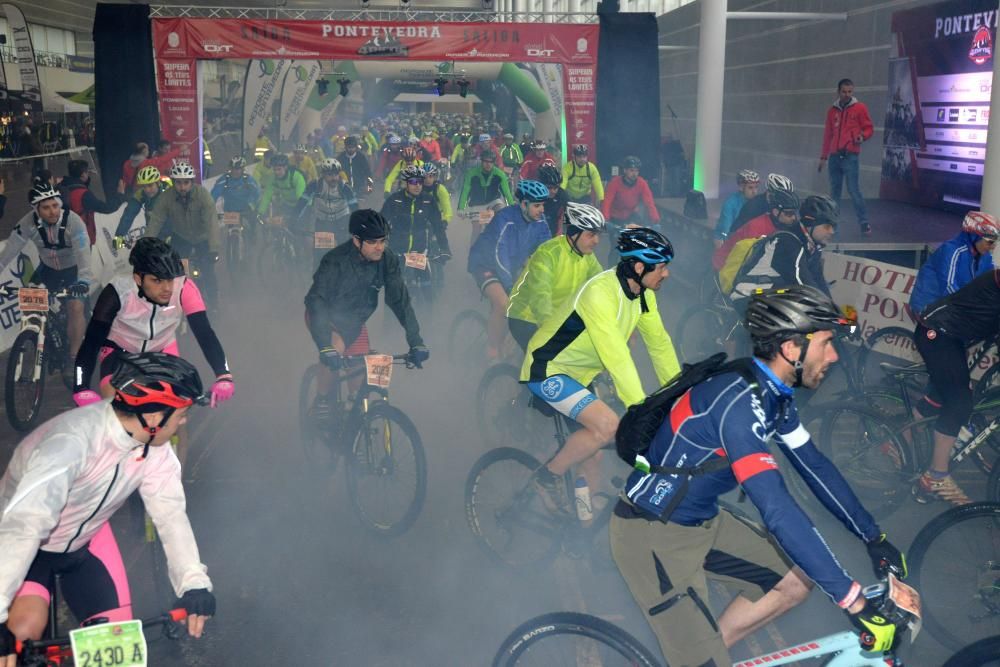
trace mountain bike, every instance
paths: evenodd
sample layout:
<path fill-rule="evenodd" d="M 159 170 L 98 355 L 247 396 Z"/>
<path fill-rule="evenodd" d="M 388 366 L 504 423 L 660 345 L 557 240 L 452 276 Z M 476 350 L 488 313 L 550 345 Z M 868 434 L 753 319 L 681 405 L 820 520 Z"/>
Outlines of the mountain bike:
<path fill-rule="evenodd" d="M 297 236 L 288 228 L 284 216 L 273 216 L 265 219 L 265 223 L 261 231 L 260 248 L 257 260 L 257 271 L 262 282 L 281 294 L 286 293 L 289 288 L 304 286 L 306 278 L 305 272 L 312 267 L 312 251 L 306 252 Z"/>
<path fill-rule="evenodd" d="M 925 606 L 924 622 L 931 634 L 941 643 L 952 650 L 957 650 L 974 641 L 1000 634 L 1000 503 L 981 502 L 950 509 L 935 517 L 917 534 L 907 554 L 911 580 L 926 593 L 928 602 Z"/>
<path fill-rule="evenodd" d="M 249 232 L 250 226 L 261 224 L 257 216 L 250 213 L 226 212 L 219 216 L 225 230 L 224 256 L 228 272 L 235 287 L 239 279 L 249 269 L 250 257 L 250 240 L 255 234 Z"/>
<path fill-rule="evenodd" d="M 607 621 L 591 615 L 571 612 L 556 612 L 535 617 L 518 626 L 504 641 L 493 660 L 493 667 L 580 665 L 625 665 L 646 667 L 667 666 L 661 662 L 633 636 Z M 866 652 L 860 648 L 858 634 L 852 631 L 843 631 L 734 663 L 734 667 L 777 666 L 828 656 L 825 667 L 905 667 L 894 649 L 884 652 Z M 920 596 L 913 589 L 892 578 L 862 589 L 869 603 L 878 607 L 882 615 L 897 625 L 897 648 L 906 629 L 915 636 L 919 632 Z"/>
<path fill-rule="evenodd" d="M 65 386 L 71 390 L 73 386 L 72 367 L 74 361 L 70 359 L 65 302 L 70 296 L 69 291 L 51 292 L 43 287 L 0 287 L 0 298 L 18 298 L 21 314 L 20 332 L 15 339 L 9 352 L 5 377 L 5 404 L 7 417 L 12 427 L 21 433 L 32 429 L 39 419 L 46 378 L 50 374 L 59 373 Z"/>
<path fill-rule="evenodd" d="M 400 535 L 410 528 L 420 513 L 425 499 L 427 482 L 427 463 L 420 435 L 410 418 L 398 408 L 388 403 L 388 389 L 393 364 L 403 364 L 407 368 L 415 368 L 409 354 L 392 356 L 372 354 L 344 357 L 343 375 L 335 381 L 329 400 L 331 416 L 324 420 L 316 416 L 316 377 L 321 364 L 314 364 L 307 369 L 301 381 L 299 399 L 300 436 L 308 462 L 315 473 L 325 475 L 334 474 L 340 460 L 346 458 L 345 470 L 350 501 L 355 512 L 365 527 L 376 534 L 387 536 Z M 341 384 L 355 377 L 362 377 L 362 383 L 352 397 L 343 396 Z"/>

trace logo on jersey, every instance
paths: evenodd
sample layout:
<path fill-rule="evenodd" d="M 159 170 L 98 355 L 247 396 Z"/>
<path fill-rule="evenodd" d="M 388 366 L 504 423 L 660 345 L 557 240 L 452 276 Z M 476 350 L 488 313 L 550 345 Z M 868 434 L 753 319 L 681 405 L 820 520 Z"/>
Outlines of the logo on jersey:
<path fill-rule="evenodd" d="M 564 383 L 562 379 L 558 377 L 552 377 L 543 381 L 540 386 L 542 394 L 548 399 L 556 399 L 562 392 L 564 385 Z"/>
<path fill-rule="evenodd" d="M 969 59 L 977 65 L 983 65 L 991 59 L 993 54 L 992 38 L 989 29 L 985 27 L 980 27 L 975 33 L 973 38 L 971 47 L 968 55 Z"/>
<path fill-rule="evenodd" d="M 926 337 L 930 340 L 934 340 L 937 336 L 937 332 L 934 330 L 931 329 L 927 330 Z"/>
<path fill-rule="evenodd" d="M 653 497 L 651 499 L 652 504 L 659 506 L 668 495 L 672 494 L 674 486 L 669 480 L 661 479 L 656 485 Z"/>

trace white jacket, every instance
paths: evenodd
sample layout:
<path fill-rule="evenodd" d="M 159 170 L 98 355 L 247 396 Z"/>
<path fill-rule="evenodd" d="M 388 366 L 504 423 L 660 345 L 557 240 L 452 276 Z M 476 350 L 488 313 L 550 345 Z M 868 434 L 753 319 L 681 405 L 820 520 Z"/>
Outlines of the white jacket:
<path fill-rule="evenodd" d="M 170 446 L 150 447 L 146 459 L 141 459 L 143 444 L 132 438 L 124 429 L 108 401 L 103 401 L 67 412 L 39 426 L 19 444 L 0 482 L 0 622 L 5 622 L 10 605 L 39 549 L 57 554 L 82 549 L 137 488 L 157 530 L 167 558 L 169 578 L 178 597 L 190 589 L 211 588 L 206 566 L 202 564 L 186 510 L 180 463 Z"/>

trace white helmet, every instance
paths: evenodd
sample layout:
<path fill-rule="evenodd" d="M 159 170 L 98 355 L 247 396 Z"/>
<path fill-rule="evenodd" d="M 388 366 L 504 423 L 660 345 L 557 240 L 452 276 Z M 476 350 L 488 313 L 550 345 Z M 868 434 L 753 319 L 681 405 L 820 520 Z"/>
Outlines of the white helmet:
<path fill-rule="evenodd" d="M 42 202 L 52 198 L 59 199 L 61 194 L 46 182 L 40 182 L 35 184 L 30 191 L 29 196 L 31 205 L 36 206 Z"/>
<path fill-rule="evenodd" d="M 195 179 L 195 173 L 192 166 L 186 162 L 178 162 L 173 165 L 170 172 L 170 179 Z"/>
<path fill-rule="evenodd" d="M 600 210 L 593 206 L 587 204 L 572 202 L 568 202 L 565 214 L 567 226 L 573 227 L 577 231 L 589 231 L 597 233 L 603 232 L 606 226 L 606 222 L 604 217 Z"/>
<path fill-rule="evenodd" d="M 320 162 L 319 168 L 321 173 L 327 174 L 328 173 L 339 173 L 342 168 L 340 162 L 334 158 L 326 158 Z"/>
<path fill-rule="evenodd" d="M 791 180 L 785 176 L 776 173 L 772 173 L 768 175 L 766 187 L 768 191 L 773 192 L 781 191 L 790 193 L 795 191 L 794 186 Z"/>

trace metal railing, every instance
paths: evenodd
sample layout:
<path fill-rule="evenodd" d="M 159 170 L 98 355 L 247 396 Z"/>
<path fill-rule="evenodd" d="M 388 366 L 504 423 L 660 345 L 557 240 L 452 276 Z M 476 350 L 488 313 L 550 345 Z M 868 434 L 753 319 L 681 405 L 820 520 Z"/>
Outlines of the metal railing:
<path fill-rule="evenodd" d="M 279 7 L 236 7 L 153 5 L 150 9 L 150 18 L 204 18 L 365 21 L 428 22 L 545 23 L 551 22 L 589 24 L 598 22 L 598 14 L 590 12 L 499 12 L 494 10 L 452 9 L 430 9 L 422 10 L 367 8 L 347 9 L 299 9 Z"/>
<path fill-rule="evenodd" d="M 69 61 L 72 56 L 69 55 L 45 51 L 35 50 L 35 61 L 38 66 L 66 69 L 70 67 Z M 16 49 L 11 44 L 0 45 L 0 59 L 6 63 L 17 63 Z"/>

